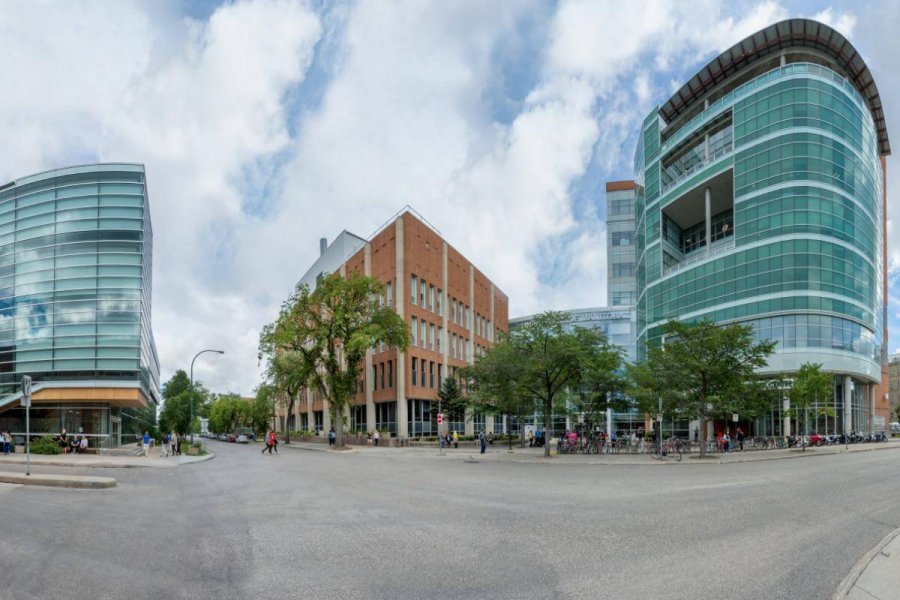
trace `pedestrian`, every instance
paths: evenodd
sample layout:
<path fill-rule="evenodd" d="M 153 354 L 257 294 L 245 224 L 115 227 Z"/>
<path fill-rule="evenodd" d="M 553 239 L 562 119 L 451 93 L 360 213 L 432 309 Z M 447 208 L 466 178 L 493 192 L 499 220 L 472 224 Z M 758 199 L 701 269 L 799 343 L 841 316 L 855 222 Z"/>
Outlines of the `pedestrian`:
<path fill-rule="evenodd" d="M 724 450 L 726 453 L 730 452 L 731 445 L 731 441 L 729 433 L 729 430 L 728 432 L 727 428 L 723 436 L 723 440 Z"/>
<path fill-rule="evenodd" d="M 169 437 L 169 442 L 171 450 L 173 457 L 177 455 L 177 448 L 178 438 L 177 434 L 173 430 Z"/>
<path fill-rule="evenodd" d="M 269 453 L 271 456 L 273 449 L 277 454 L 277 436 L 274 429 L 269 432 Z"/>
<path fill-rule="evenodd" d="M 534 447 L 534 443 L 535 439 L 534 432 L 531 430 L 529 430 L 528 435 L 529 447 Z"/>
<path fill-rule="evenodd" d="M 150 444 L 150 439 L 149 432 L 145 430 L 142 440 L 143 454 L 144 458 L 148 456 Z"/>
<path fill-rule="evenodd" d="M 486 450 L 486 438 L 485 433 L 483 430 L 479 432 L 478 438 L 480 446 L 480 454 L 484 454 Z"/>
<path fill-rule="evenodd" d="M 328 433 L 328 440 L 329 446 L 333 446 L 335 445 L 335 441 L 336 435 L 333 427 L 331 427 Z"/>
<path fill-rule="evenodd" d="M 67 434 L 65 429 L 63 428 L 60 435 L 58 439 L 59 445 L 62 449 L 63 454 L 66 454 L 68 451 Z"/>
<path fill-rule="evenodd" d="M 453 442 L 454 448 L 458 449 L 459 437 L 458 431 L 454 430 L 453 435 Z"/>
<path fill-rule="evenodd" d="M 741 429 L 739 428 L 738 427 L 737 434 L 737 441 L 739 446 L 739 450 L 743 452 L 744 435 Z"/>
<path fill-rule="evenodd" d="M 261 452 L 262 454 L 266 454 L 267 449 L 271 455 L 270 440 L 270 436 L 271 430 L 267 432 L 264 434 L 263 439 L 265 446 Z"/>
<path fill-rule="evenodd" d="M 374 446 L 378 446 L 380 435 L 379 431 L 376 429 L 373 435 L 374 445 Z"/>
<path fill-rule="evenodd" d="M 3 451 L 4 455 L 9 455 L 10 451 L 10 437 L 8 432 L 3 432 L 0 436 L 0 442 L 2 442 Z"/>
<path fill-rule="evenodd" d="M 163 434 L 161 446 L 160 457 L 168 457 L 169 453 L 169 438 L 168 434 Z"/>

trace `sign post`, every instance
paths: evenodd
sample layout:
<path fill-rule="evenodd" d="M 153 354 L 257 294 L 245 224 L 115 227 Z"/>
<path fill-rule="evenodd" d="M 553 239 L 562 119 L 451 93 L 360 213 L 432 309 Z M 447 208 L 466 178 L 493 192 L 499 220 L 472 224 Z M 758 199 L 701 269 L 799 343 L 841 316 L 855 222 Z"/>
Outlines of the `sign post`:
<path fill-rule="evenodd" d="M 440 411 L 437 415 L 438 434 L 439 440 L 438 447 L 439 445 L 439 456 L 444 454 L 443 450 L 444 444 L 442 433 L 442 427 L 444 416 Z"/>
<path fill-rule="evenodd" d="M 30 416 L 31 394 L 32 380 L 30 376 L 24 375 L 21 380 L 22 392 L 22 396 L 21 405 L 25 408 L 26 422 L 26 438 L 25 442 L 26 450 L 26 476 L 30 476 Z"/>

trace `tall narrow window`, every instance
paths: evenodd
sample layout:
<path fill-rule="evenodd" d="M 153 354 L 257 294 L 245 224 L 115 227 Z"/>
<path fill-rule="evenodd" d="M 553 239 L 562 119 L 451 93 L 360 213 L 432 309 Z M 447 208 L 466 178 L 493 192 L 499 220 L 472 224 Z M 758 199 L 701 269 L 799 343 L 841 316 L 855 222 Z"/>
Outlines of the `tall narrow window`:
<path fill-rule="evenodd" d="M 429 349 L 434 351 L 435 347 L 434 341 L 435 335 L 435 324 L 429 324 Z"/>
<path fill-rule="evenodd" d="M 433 389 L 434 387 L 434 371 L 435 363 L 431 360 L 429 363 L 429 387 Z"/>
<path fill-rule="evenodd" d="M 418 319 L 415 317 L 411 317 L 411 342 L 413 346 L 417 345 L 418 323 Z"/>
<path fill-rule="evenodd" d="M 439 363 L 437 367 L 438 379 L 438 387 L 440 388 L 442 384 L 443 379 L 442 368 L 443 365 Z"/>
<path fill-rule="evenodd" d="M 416 298 L 418 290 L 417 278 L 415 275 L 411 275 L 410 286 L 410 299 L 412 304 L 415 305 L 417 302 Z"/>
<path fill-rule="evenodd" d="M 457 336 L 454 332 L 451 337 L 451 343 L 450 348 L 452 358 L 456 358 L 457 344 Z"/>
<path fill-rule="evenodd" d="M 380 366 L 380 381 L 381 389 L 385 389 L 385 364 L 382 362 Z"/>
<path fill-rule="evenodd" d="M 429 311 L 434 311 L 434 299 L 435 289 L 433 285 L 429 285 L 429 289 L 428 291 L 429 295 L 428 300 L 428 307 Z"/>
<path fill-rule="evenodd" d="M 388 361 L 388 386 L 389 388 L 393 388 L 393 361 L 391 360 L 392 361 Z"/>
<path fill-rule="evenodd" d="M 451 320 L 452 322 L 456 322 L 456 301 L 454 297 L 452 300 L 451 298 Z"/>
<path fill-rule="evenodd" d="M 411 382 L 413 386 L 417 385 L 417 362 L 419 361 L 414 356 L 411 360 Z"/>
<path fill-rule="evenodd" d="M 372 375 L 373 385 L 373 391 L 378 389 L 377 383 L 377 365 L 373 365 L 373 371 Z"/>
<path fill-rule="evenodd" d="M 442 310 L 443 304 L 442 300 L 443 298 L 443 293 L 441 289 L 437 289 L 437 313 L 439 316 L 443 316 Z"/>
<path fill-rule="evenodd" d="M 426 305 L 426 283 L 423 278 L 420 282 L 420 306 L 425 307 Z"/>
<path fill-rule="evenodd" d="M 443 330 L 440 326 L 437 328 L 436 349 L 439 353 L 440 352 L 442 347 L 442 341 Z"/>
<path fill-rule="evenodd" d="M 421 335 L 420 336 L 420 344 L 422 348 L 427 348 L 427 336 L 426 323 L 423 319 L 420 322 L 421 329 L 420 330 Z"/>
<path fill-rule="evenodd" d="M 390 280 L 386 284 L 386 303 L 388 307 L 392 307 L 392 285 Z"/>

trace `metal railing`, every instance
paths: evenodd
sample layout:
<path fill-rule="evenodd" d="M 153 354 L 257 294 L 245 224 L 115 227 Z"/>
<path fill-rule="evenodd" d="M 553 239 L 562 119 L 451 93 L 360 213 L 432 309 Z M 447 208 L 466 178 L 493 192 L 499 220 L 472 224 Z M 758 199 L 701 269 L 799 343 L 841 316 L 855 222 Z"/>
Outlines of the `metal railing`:
<path fill-rule="evenodd" d="M 696 263 L 728 252 L 734 249 L 735 245 L 734 235 L 732 234 L 713 243 L 709 247 L 689 253 L 685 258 L 677 263 L 666 268 L 662 271 L 664 276 L 682 269 Z"/>

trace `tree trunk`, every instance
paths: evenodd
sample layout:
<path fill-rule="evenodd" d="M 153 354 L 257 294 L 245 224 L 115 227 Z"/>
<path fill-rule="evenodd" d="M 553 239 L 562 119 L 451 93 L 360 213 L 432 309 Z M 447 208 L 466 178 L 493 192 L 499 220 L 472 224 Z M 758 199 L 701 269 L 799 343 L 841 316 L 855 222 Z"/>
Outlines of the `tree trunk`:
<path fill-rule="evenodd" d="M 700 449 L 700 457 L 701 459 L 705 458 L 706 454 L 707 428 L 707 416 L 702 413 L 700 421 L 700 433 L 699 437 Z"/>
<path fill-rule="evenodd" d="M 544 426 L 543 438 L 544 442 L 544 455 L 547 459 L 550 457 L 549 430 L 552 417 L 552 397 L 549 397 L 545 403 Z"/>
<path fill-rule="evenodd" d="M 335 448 L 344 448 L 343 435 L 343 411 L 338 409 L 336 403 L 332 402 L 333 411 L 332 416 L 332 422 L 335 429 Z"/>
<path fill-rule="evenodd" d="M 294 400 L 291 394 L 290 398 L 286 404 L 285 424 L 284 431 L 284 444 L 290 444 L 290 427 L 288 426 L 293 407 Z"/>

